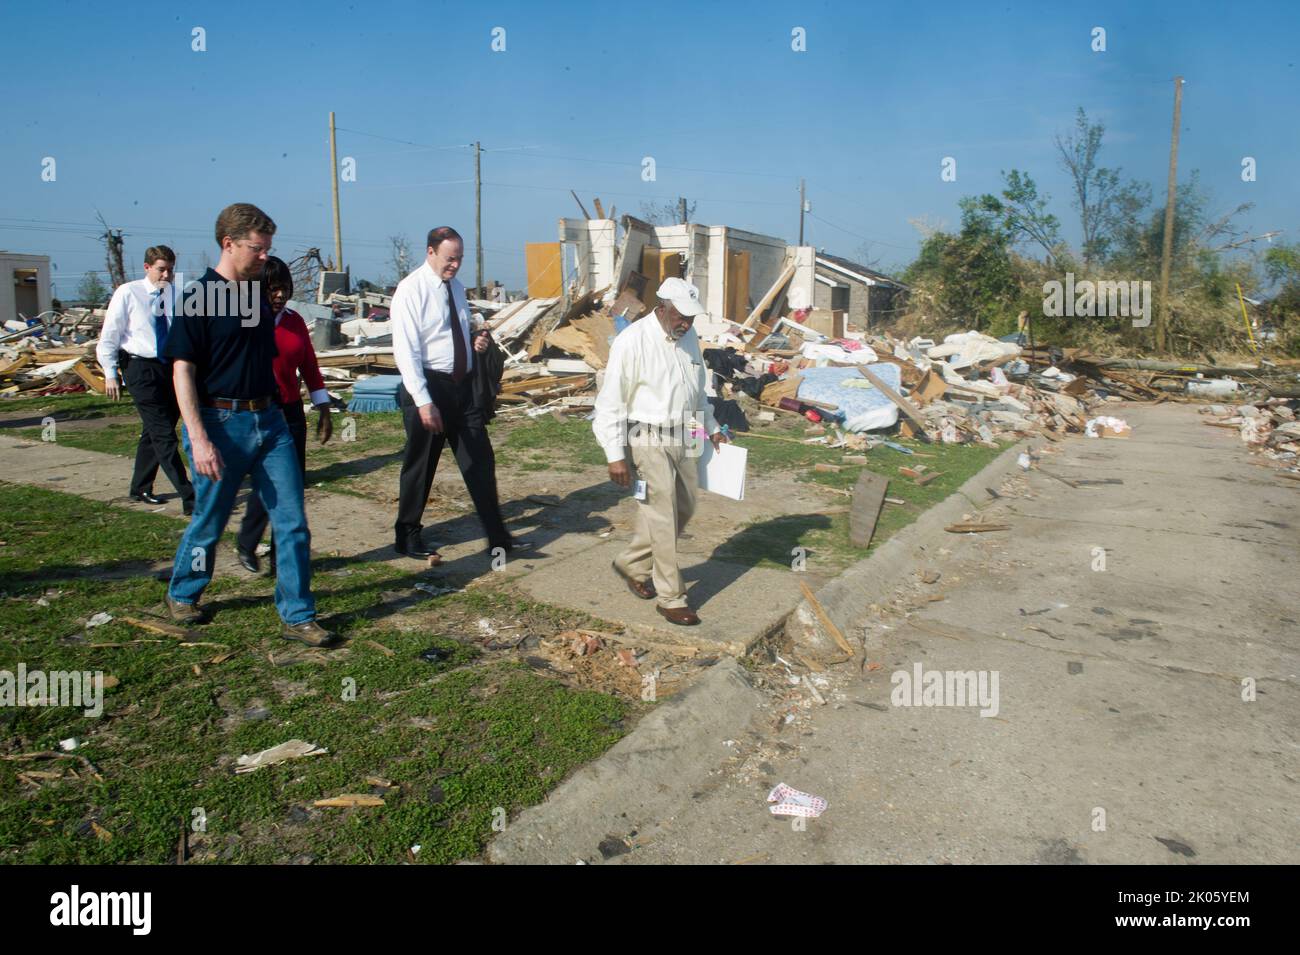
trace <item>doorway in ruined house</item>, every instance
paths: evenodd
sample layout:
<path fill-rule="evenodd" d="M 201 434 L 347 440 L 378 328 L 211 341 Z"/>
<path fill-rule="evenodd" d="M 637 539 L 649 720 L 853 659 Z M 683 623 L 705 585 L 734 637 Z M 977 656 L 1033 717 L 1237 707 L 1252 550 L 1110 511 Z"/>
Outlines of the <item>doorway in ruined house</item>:
<path fill-rule="evenodd" d="M 34 318 L 40 313 L 38 281 L 38 270 L 33 268 L 13 269 L 14 298 L 16 313 L 27 318 Z"/>

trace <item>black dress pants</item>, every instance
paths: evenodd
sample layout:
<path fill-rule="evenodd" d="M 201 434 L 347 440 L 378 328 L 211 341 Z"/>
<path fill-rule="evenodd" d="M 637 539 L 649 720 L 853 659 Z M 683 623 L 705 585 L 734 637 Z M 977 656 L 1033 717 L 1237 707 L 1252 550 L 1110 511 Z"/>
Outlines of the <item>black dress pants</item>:
<path fill-rule="evenodd" d="M 180 414 L 174 391 L 171 366 L 156 359 L 131 356 L 121 353 L 122 365 L 127 386 L 141 419 L 143 427 L 137 450 L 129 494 L 136 495 L 151 493 L 159 465 L 179 493 L 183 502 L 193 503 L 194 489 L 187 475 L 180 453 L 176 429 Z"/>
<path fill-rule="evenodd" d="M 269 522 L 269 514 L 265 505 L 260 496 L 254 491 L 250 496 L 237 535 L 237 547 L 252 554 L 260 542 Z M 305 477 L 305 460 L 307 433 L 307 424 L 305 412 L 301 400 L 287 405 L 280 404 L 296 449 L 301 471 Z"/>
<path fill-rule="evenodd" d="M 403 415 L 407 439 L 399 483 L 399 507 L 395 528 L 398 542 L 404 542 L 422 529 L 422 517 L 444 443 L 450 444 L 491 548 L 511 546 L 511 538 L 501 517 L 497 488 L 494 453 L 487 431 L 483 410 L 474 400 L 471 375 L 467 375 L 457 384 L 449 374 L 425 370 L 425 375 L 431 397 L 443 420 L 444 430 L 439 434 L 426 431 L 421 424 L 418 411 L 405 387 L 399 388 L 398 399 Z"/>

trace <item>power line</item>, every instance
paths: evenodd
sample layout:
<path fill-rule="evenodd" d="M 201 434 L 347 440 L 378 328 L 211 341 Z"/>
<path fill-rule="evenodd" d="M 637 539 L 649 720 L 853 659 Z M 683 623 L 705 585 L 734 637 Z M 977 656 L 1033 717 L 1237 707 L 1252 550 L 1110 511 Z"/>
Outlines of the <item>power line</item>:
<path fill-rule="evenodd" d="M 914 246 L 905 246 L 887 242 L 866 236 L 838 225 L 814 214 L 809 211 L 808 216 L 849 235 L 871 243 L 907 250 L 914 250 Z"/>

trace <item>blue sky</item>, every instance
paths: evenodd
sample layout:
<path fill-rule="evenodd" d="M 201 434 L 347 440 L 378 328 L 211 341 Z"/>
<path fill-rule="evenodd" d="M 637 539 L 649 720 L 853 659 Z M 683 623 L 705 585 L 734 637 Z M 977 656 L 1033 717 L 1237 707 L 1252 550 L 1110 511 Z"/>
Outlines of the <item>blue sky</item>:
<path fill-rule="evenodd" d="M 1002 169 L 1027 169 L 1050 196 L 1068 238 L 1077 242 L 1077 224 L 1051 137 L 1070 128 L 1078 105 L 1108 125 L 1102 161 L 1152 185 L 1163 202 L 1175 73 L 1185 77 L 1179 180 L 1197 168 L 1219 211 L 1250 200 L 1257 206 L 1240 221 L 1253 234 L 1281 228 L 1285 242 L 1300 240 L 1300 126 L 1297 121 L 1300 4 L 1123 3 L 662 3 L 649 6 L 600 3 L 183 4 L 121 8 L 77 3 L 5 4 L 0 69 L 10 106 L 0 158 L 0 248 L 52 256 L 58 294 L 70 296 L 86 270 L 105 268 L 93 231 L 96 210 L 125 232 L 129 274 L 137 277 L 144 247 L 161 242 L 178 250 L 182 270 L 217 252 L 211 229 L 220 208 L 232 201 L 254 201 L 279 223 L 276 252 L 288 260 L 309 246 L 332 249 L 327 116 L 337 112 L 339 156 L 355 158 L 357 180 L 341 184 L 344 257 L 355 276 L 374 279 L 387 270 L 387 235 L 405 233 L 418 251 L 430 226 L 452 223 L 474 244 L 473 140 L 483 142 L 485 278 L 522 286 L 524 241 L 554 241 L 557 217 L 579 215 L 568 190 L 639 215 L 641 203 L 683 196 L 697 202 L 695 220 L 797 239 L 799 178 L 805 177 L 812 206 L 805 241 L 852 258 L 867 239 L 885 268 L 905 266 L 920 244 L 913 220 L 955 226 L 960 196 L 998 190 Z M 1243 156 L 1257 159 L 1257 182 L 1241 181 Z M 957 182 L 939 178 L 944 156 L 957 159 Z M 1106 53 L 1089 48 L 1096 25 L 1106 28 Z M 645 155 L 656 159 L 656 182 L 640 178 Z M 790 49 L 794 27 L 806 29 L 806 52 Z M 56 159 L 56 181 L 41 181 L 43 158 Z M 206 52 L 192 51 L 193 27 L 206 30 Z M 505 28 L 506 51 L 491 50 L 494 27 Z"/>

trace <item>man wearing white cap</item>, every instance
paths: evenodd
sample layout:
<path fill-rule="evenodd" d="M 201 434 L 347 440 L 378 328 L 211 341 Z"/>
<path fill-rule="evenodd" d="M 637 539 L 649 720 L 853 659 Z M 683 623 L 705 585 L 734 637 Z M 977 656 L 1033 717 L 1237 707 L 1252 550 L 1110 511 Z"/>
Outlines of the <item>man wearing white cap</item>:
<path fill-rule="evenodd" d="M 675 625 L 696 625 L 700 619 L 688 605 L 677 559 L 677 538 L 694 512 L 702 434 L 706 434 L 716 447 L 725 440 L 706 397 L 706 373 L 693 321 L 703 310 L 696 287 L 680 278 L 667 278 L 658 290 L 659 304 L 652 312 L 623 330 L 614 340 L 595 407 L 594 432 L 607 457 L 610 479 L 623 488 L 633 483 L 627 457 L 629 451 L 644 493 L 638 493 L 638 522 L 629 547 L 615 559 L 613 567 L 638 598 L 658 600 L 657 611 Z"/>

